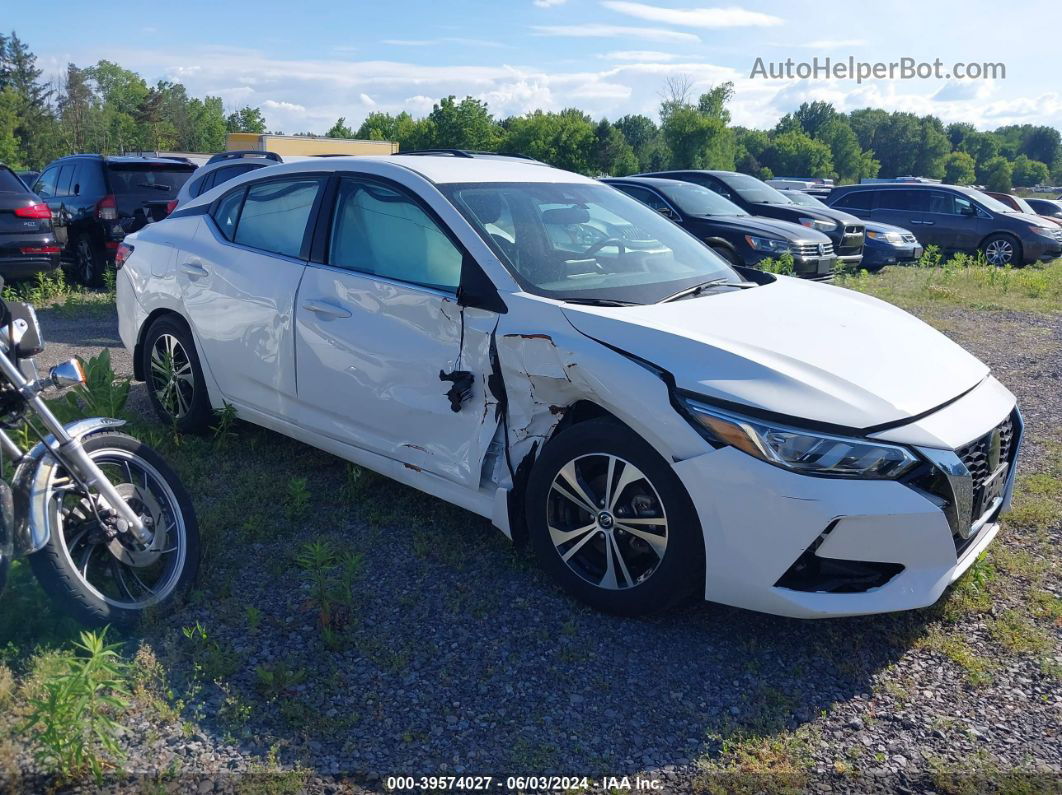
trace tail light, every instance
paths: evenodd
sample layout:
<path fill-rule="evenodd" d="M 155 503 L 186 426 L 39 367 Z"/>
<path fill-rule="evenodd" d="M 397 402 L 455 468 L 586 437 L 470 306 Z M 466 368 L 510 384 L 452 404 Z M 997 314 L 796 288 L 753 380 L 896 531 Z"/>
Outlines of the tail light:
<path fill-rule="evenodd" d="M 116 270 L 120 270 L 134 251 L 134 246 L 123 242 L 118 245 L 115 257 L 115 264 Z"/>
<path fill-rule="evenodd" d="M 173 212 L 176 208 L 178 203 L 177 199 L 172 199 L 167 202 L 165 211 L 167 216 Z"/>
<path fill-rule="evenodd" d="M 23 255 L 53 255 L 61 253 L 61 248 L 58 246 L 39 246 L 35 247 L 21 247 L 19 252 Z"/>
<path fill-rule="evenodd" d="M 15 208 L 14 213 L 16 217 L 28 219 L 39 219 L 37 220 L 51 219 L 52 215 L 50 209 L 46 203 L 37 202 L 26 206 Z"/>
<path fill-rule="evenodd" d="M 115 195 L 106 195 L 97 202 L 95 210 L 97 220 L 116 220 L 118 216 L 117 213 L 117 203 Z"/>

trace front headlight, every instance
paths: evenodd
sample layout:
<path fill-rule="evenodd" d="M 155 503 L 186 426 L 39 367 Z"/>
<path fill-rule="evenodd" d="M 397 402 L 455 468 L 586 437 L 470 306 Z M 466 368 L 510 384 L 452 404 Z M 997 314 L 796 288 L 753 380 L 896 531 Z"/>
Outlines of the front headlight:
<path fill-rule="evenodd" d="M 695 423 L 708 438 L 718 444 L 732 446 L 766 462 L 801 474 L 864 479 L 896 479 L 920 463 L 914 455 L 904 447 L 878 443 L 871 440 L 833 436 L 729 414 L 687 398 L 685 402 Z"/>
<path fill-rule="evenodd" d="M 899 233 L 891 232 L 880 232 L 872 230 L 867 230 L 866 236 L 872 239 L 885 241 L 893 245 L 903 245 L 903 237 Z"/>
<path fill-rule="evenodd" d="M 837 228 L 838 224 L 833 221 L 818 219 L 807 217 L 802 217 L 798 219 L 801 225 L 818 231 L 827 232 L 833 231 Z"/>
<path fill-rule="evenodd" d="M 790 250 L 790 246 L 786 241 L 760 237 L 750 235 L 746 235 L 745 240 L 751 248 L 757 251 L 763 251 L 771 253 L 785 253 Z"/>

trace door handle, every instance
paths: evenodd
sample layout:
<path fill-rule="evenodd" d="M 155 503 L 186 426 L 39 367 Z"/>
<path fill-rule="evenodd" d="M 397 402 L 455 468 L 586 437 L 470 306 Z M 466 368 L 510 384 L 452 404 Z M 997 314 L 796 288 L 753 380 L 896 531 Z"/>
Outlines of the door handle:
<path fill-rule="evenodd" d="M 307 310 L 317 314 L 337 318 L 347 318 L 351 317 L 351 312 L 344 308 L 325 301 L 311 299 L 303 302 L 303 307 Z"/>
<path fill-rule="evenodd" d="M 197 263 L 189 262 L 181 265 L 181 270 L 190 277 L 199 278 L 207 276 L 208 272 L 203 266 Z"/>
<path fill-rule="evenodd" d="M 935 225 L 935 222 L 931 221 L 921 221 L 922 225 Z"/>

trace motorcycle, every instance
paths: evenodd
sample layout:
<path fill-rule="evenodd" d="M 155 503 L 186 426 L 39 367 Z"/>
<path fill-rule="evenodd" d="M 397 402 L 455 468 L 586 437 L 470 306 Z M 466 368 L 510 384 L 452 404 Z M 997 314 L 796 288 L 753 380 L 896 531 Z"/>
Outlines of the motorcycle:
<path fill-rule="evenodd" d="M 97 417 L 62 424 L 41 397 L 45 391 L 85 384 L 85 373 L 77 358 L 55 366 L 45 378 L 38 378 L 33 358 L 45 349 L 39 323 L 31 304 L 0 299 L 0 462 L 7 458 L 15 467 L 10 486 L 0 480 L 0 591 L 13 557 L 25 557 L 42 587 L 62 608 L 87 625 L 134 626 L 148 608 L 162 609 L 178 600 L 192 586 L 198 568 L 200 549 L 198 526 L 190 499 L 175 473 L 154 450 L 119 430 L 124 420 Z M 25 452 L 8 432 L 25 427 L 40 440 Z M 38 430 L 34 416 L 45 430 Z"/>

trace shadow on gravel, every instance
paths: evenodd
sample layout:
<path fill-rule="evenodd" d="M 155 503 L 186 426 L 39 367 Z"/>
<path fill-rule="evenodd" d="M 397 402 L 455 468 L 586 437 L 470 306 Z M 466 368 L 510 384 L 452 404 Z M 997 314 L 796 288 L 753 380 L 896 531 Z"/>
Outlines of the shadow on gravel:
<path fill-rule="evenodd" d="M 773 735 L 811 721 L 832 703 L 868 693 L 875 674 L 898 659 L 921 633 L 927 613 L 809 622 L 778 618 L 702 603 L 651 619 L 624 619 L 592 612 L 564 595 L 534 566 L 529 551 L 514 548 L 484 520 L 367 472 L 352 472 L 344 463 L 288 439 L 241 424 L 221 455 L 200 457 L 191 441 L 172 454 L 195 495 L 209 553 L 198 598 L 177 617 L 148 633 L 166 671 L 167 687 L 186 698 L 184 714 L 217 744 L 237 744 L 244 754 L 265 755 L 275 745 L 283 762 L 300 764 L 321 775 L 351 775 L 364 782 L 391 775 L 455 774 L 628 775 L 669 766 L 691 770 L 697 758 L 716 756 L 728 738 Z M 326 632 L 313 596 L 313 576 L 295 562 L 310 539 L 325 539 L 337 552 L 353 551 L 362 557 L 349 609 L 333 609 Z M 210 641 L 191 641 L 177 630 L 200 622 Z M 310 494 L 307 506 L 292 508 L 301 488 Z"/>

